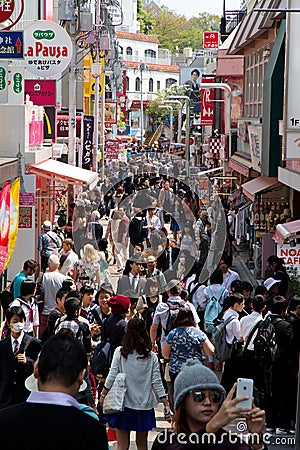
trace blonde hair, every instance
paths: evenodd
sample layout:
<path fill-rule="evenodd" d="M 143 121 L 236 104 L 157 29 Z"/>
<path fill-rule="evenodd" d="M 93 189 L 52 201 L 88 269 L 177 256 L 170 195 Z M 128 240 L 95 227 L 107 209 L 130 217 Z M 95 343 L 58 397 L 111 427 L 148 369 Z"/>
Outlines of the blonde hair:
<path fill-rule="evenodd" d="M 99 261 L 99 257 L 97 254 L 95 249 L 92 244 L 86 244 L 83 249 L 83 255 L 82 255 L 85 262 L 89 263 L 93 262 L 97 262 Z"/>

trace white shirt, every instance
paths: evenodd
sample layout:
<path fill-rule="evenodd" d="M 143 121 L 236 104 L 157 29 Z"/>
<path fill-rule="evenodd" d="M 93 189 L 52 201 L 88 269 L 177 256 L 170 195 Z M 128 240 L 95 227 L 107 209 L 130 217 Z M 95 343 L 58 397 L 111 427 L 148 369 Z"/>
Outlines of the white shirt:
<path fill-rule="evenodd" d="M 245 344 L 251 331 L 254 327 L 257 322 L 263 319 L 262 314 L 254 311 L 249 315 L 244 317 L 240 320 L 240 333 L 244 340 L 244 344 Z M 255 331 L 247 348 L 249 350 L 254 350 L 253 340 L 256 337 L 257 331 Z"/>
<path fill-rule="evenodd" d="M 139 274 L 135 275 L 135 276 L 131 273 L 129 273 L 129 282 L 132 289 L 135 290 L 137 288 L 139 280 Z"/>
<path fill-rule="evenodd" d="M 151 218 L 147 212 L 146 219 L 146 220 L 148 228 L 148 238 L 150 239 L 151 234 L 153 230 L 151 230 L 151 228 L 158 229 L 162 228 L 161 227 L 161 223 L 159 218 L 154 214 Z"/>
<path fill-rule="evenodd" d="M 20 349 L 21 344 L 24 334 L 23 330 L 18 338 L 14 338 L 11 334 L 11 339 L 12 349 L 14 353 L 15 344 L 14 341 L 17 340 L 18 342 L 18 349 Z"/>
<path fill-rule="evenodd" d="M 67 394 L 59 392 L 48 392 L 36 391 L 32 391 L 26 401 L 30 403 L 52 404 L 56 405 L 67 406 L 72 406 L 80 410 L 80 405 L 75 398 Z"/>
<path fill-rule="evenodd" d="M 26 319 L 25 321 L 24 328 L 24 332 L 31 333 L 33 332 L 33 326 L 39 326 L 39 313 L 38 308 L 36 304 L 33 300 L 27 304 L 31 307 L 30 308 L 25 305 L 26 301 L 18 298 L 17 298 L 11 303 L 10 303 L 9 307 L 16 306 L 21 306 L 25 314 Z M 30 309 L 32 309 L 33 313 L 33 322 L 30 321 Z"/>
<path fill-rule="evenodd" d="M 59 272 L 65 275 L 69 275 L 67 274 L 73 269 L 75 264 L 78 260 L 78 256 L 74 251 L 70 251 Z"/>
<path fill-rule="evenodd" d="M 239 315 L 237 312 L 230 308 L 224 314 L 223 319 L 224 321 L 228 319 L 230 317 L 234 317 L 234 319 L 229 322 L 226 326 L 226 339 L 227 343 L 232 344 L 235 337 L 237 341 L 239 341 L 241 337 L 240 328 Z"/>
<path fill-rule="evenodd" d="M 228 269 L 227 273 L 223 274 L 223 285 L 229 292 L 231 288 L 231 283 L 236 280 L 240 280 L 240 277 L 238 273 L 230 269 Z"/>

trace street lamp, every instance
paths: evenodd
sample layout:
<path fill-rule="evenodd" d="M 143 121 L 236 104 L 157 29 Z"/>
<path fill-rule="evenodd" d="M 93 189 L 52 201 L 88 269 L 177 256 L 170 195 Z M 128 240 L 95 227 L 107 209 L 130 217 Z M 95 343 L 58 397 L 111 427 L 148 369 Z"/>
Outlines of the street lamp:
<path fill-rule="evenodd" d="M 185 100 L 186 108 L 186 127 L 185 125 L 186 130 L 185 134 L 186 144 L 186 156 L 187 166 L 186 168 L 187 176 L 189 176 L 189 171 L 190 151 L 190 97 L 183 95 L 169 96 L 170 101 L 171 100 L 178 100 L 183 99 Z"/>
<path fill-rule="evenodd" d="M 173 139 L 173 107 L 169 105 L 159 105 L 158 107 L 161 109 L 169 109 L 170 115 L 170 144 L 172 143 Z"/>
<path fill-rule="evenodd" d="M 181 137 L 182 119 L 182 103 L 178 100 L 165 100 L 161 102 L 165 104 L 176 104 L 178 105 L 177 110 L 178 108 L 178 120 L 177 125 L 178 129 L 177 140 L 178 143 L 181 143 Z"/>

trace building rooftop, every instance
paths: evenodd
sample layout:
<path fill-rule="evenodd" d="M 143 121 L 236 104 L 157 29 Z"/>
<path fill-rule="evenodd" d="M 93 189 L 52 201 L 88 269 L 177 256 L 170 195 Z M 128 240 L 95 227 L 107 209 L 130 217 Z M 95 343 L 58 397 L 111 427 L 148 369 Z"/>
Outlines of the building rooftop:
<path fill-rule="evenodd" d="M 157 37 L 149 35 L 141 34 L 137 33 L 133 33 L 122 31 L 117 30 L 116 32 L 117 38 L 121 39 L 125 39 L 132 40 L 148 42 L 155 43 L 159 44 Z"/>
<path fill-rule="evenodd" d="M 155 64 L 151 64 L 147 63 L 147 67 L 149 71 L 153 71 L 168 72 L 179 73 L 181 69 L 177 66 L 171 65 Z M 126 68 L 139 69 L 140 63 L 141 62 L 135 62 L 123 60 L 124 64 L 125 64 Z"/>

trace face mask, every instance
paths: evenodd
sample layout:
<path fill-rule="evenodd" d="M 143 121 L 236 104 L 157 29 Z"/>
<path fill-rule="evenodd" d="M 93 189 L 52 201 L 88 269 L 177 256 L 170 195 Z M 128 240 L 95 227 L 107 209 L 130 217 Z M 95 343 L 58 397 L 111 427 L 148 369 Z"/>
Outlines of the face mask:
<path fill-rule="evenodd" d="M 24 324 L 23 322 L 19 322 L 17 323 L 13 323 L 12 325 L 13 331 L 17 332 L 15 333 L 21 332 L 24 328 Z"/>
<path fill-rule="evenodd" d="M 180 263 L 183 265 L 185 264 L 186 259 L 181 257 L 182 258 L 179 258 Z"/>

